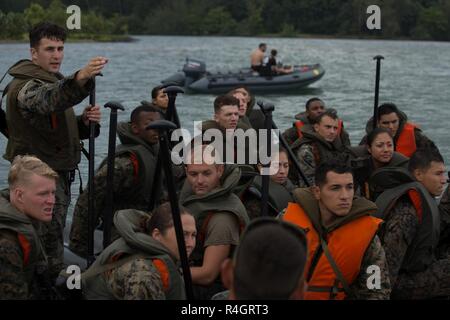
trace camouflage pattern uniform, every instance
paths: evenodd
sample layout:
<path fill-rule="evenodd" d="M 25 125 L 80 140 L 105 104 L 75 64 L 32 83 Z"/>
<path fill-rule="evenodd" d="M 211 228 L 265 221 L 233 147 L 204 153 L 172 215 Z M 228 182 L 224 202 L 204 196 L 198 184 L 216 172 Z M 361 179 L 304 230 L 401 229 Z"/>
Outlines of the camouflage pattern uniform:
<path fill-rule="evenodd" d="M 87 231 L 89 218 L 88 211 L 88 193 L 86 189 L 79 197 L 75 205 L 70 234 L 70 249 L 77 254 L 83 257 L 87 255 L 88 232 Z M 136 182 L 134 174 L 134 167 L 129 155 L 123 155 L 115 158 L 114 167 L 113 192 L 117 194 L 124 190 L 129 190 L 133 188 Z M 97 225 L 105 207 L 105 200 L 108 192 L 107 187 L 107 165 L 103 165 L 96 173 L 94 177 L 95 195 L 94 200 L 95 216 L 94 220 Z"/>
<path fill-rule="evenodd" d="M 22 249 L 17 240 L 17 235 L 11 231 L 5 230 L 1 230 L 0 233 L 0 299 L 30 299 L 29 284 L 25 276 L 23 262 L 23 254 Z"/>
<path fill-rule="evenodd" d="M 310 186 L 314 185 L 314 179 L 316 167 L 317 166 L 314 155 L 313 150 L 313 146 L 310 144 L 304 144 L 297 150 L 296 155 L 301 169 L 305 177 L 309 181 Z M 307 187 L 303 179 L 299 179 L 299 187 Z"/>
<path fill-rule="evenodd" d="M 376 235 L 366 251 L 361 266 L 360 273 L 354 282 L 350 285 L 350 289 L 355 293 L 356 297 L 353 297 L 359 300 L 387 300 L 390 298 L 391 290 L 391 285 L 389 277 L 389 270 L 384 249 L 378 236 Z M 373 274 L 368 272 L 370 266 L 376 266 L 380 268 L 380 282 L 381 288 L 369 288 L 368 283 L 372 282 L 370 278 Z"/>
<path fill-rule="evenodd" d="M 113 270 L 105 276 L 107 284 L 109 285 L 113 294 L 120 300 L 164 300 L 166 299 L 160 274 L 153 264 L 151 259 L 137 258 Z"/>
<path fill-rule="evenodd" d="M 34 79 L 27 82 L 19 91 L 17 97 L 17 106 L 24 119 L 32 126 L 38 130 L 42 124 L 38 119 L 44 115 L 49 115 L 53 113 L 61 113 L 79 103 L 88 95 L 92 83 L 90 80 L 84 87 L 80 87 L 75 79 L 76 73 L 68 77 L 64 77 L 60 74 L 56 75 L 59 80 L 53 83 L 46 82 L 38 79 Z M 70 188 L 74 171 L 62 171 L 54 168 L 60 176 L 57 182 L 56 198 L 53 213 L 53 220 L 49 223 L 42 223 L 38 228 L 38 233 L 42 237 L 47 255 L 51 274 L 54 279 L 64 267 L 63 258 L 64 251 L 63 242 L 63 233 L 69 204 L 71 199 Z M 78 132 L 80 139 L 85 139 L 89 138 L 89 128 L 83 123 L 81 115 L 77 119 Z M 96 127 L 96 137 L 100 133 L 98 124 Z M 14 69 L 11 69 L 10 75 L 16 76 Z"/>
<path fill-rule="evenodd" d="M 450 257 L 440 260 L 434 259 L 433 263 L 424 271 L 411 273 L 402 272 L 402 268 L 403 260 L 412 242 L 416 235 L 419 224 L 415 208 L 408 198 L 402 197 L 389 213 L 390 217 L 386 222 L 384 235 L 382 239 L 390 272 L 391 283 L 393 288 L 392 297 L 398 299 L 429 299 L 435 297 L 450 297 Z"/>
<path fill-rule="evenodd" d="M 450 255 L 450 188 L 447 187 L 440 201 L 439 206 L 440 218 L 441 216 L 440 223 L 440 241 L 438 249 L 438 258 L 444 258 Z"/>

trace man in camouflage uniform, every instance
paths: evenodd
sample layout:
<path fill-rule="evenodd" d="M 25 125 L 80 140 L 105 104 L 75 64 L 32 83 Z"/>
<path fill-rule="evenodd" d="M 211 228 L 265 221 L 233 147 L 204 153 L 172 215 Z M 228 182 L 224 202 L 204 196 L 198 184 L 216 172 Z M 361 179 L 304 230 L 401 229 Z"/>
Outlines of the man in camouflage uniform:
<path fill-rule="evenodd" d="M 212 155 L 215 151 L 211 144 L 200 148 L 192 148 L 186 157 L 186 181 L 180 193 L 180 203 L 195 216 L 198 234 L 196 247 L 192 255 L 192 264 L 191 271 L 194 288 L 194 296 L 198 299 L 209 299 L 216 293 L 224 289 L 219 277 L 222 262 L 232 254 L 234 247 L 238 245 L 240 233 L 249 221 L 245 208 L 241 201 L 233 192 L 239 181 L 241 174 L 239 167 L 234 164 L 230 165 L 218 164 Z"/>
<path fill-rule="evenodd" d="M 296 120 L 291 128 L 287 129 L 283 134 L 285 138 L 289 145 L 291 145 L 300 137 L 299 130 L 304 126 L 312 126 L 316 120 L 321 114 L 325 112 L 325 105 L 323 101 L 317 97 L 313 97 L 306 102 L 305 107 L 305 111 L 297 114 L 295 117 Z M 337 138 L 341 140 L 344 145 L 350 146 L 350 140 L 348 134 L 343 127 L 340 133 Z"/>
<path fill-rule="evenodd" d="M 79 103 L 88 96 L 92 83 L 91 78 L 99 74 L 107 62 L 106 58 L 98 57 L 91 59 L 87 65 L 69 77 L 65 77 L 59 73 L 64 54 L 64 43 L 66 36 L 65 30 L 56 25 L 48 23 L 41 23 L 33 28 L 30 33 L 31 60 L 20 60 L 8 70 L 13 79 L 7 87 L 7 99 L 6 116 L 9 133 L 9 138 L 4 158 L 11 162 L 16 155 L 33 154 L 46 163 L 59 174 L 53 217 L 51 223 L 44 223 L 40 232 L 43 236 L 52 276 L 56 277 L 63 267 L 63 231 L 68 208 L 70 201 L 70 185 L 80 159 L 81 150 L 80 139 L 87 139 L 89 135 L 89 121 L 96 123 L 100 121 L 100 106 L 89 106 L 85 108 L 81 116 L 76 117 L 73 110 L 73 106 Z M 97 135 L 99 134 L 99 128 L 97 124 Z"/>
<path fill-rule="evenodd" d="M 338 129 L 339 119 L 334 109 L 329 109 L 318 116 L 313 126 L 305 126 L 301 129 L 303 136 L 296 141 L 292 146 L 300 165 L 302 171 L 311 186 L 314 185 L 314 175 L 317 166 L 326 161 L 332 159 L 339 159 L 342 161 L 347 161 L 349 156 L 349 150 L 338 138 Z M 306 186 L 305 182 L 297 177 L 291 175 L 291 179 L 298 182 L 301 187 Z"/>
<path fill-rule="evenodd" d="M 28 156 L 17 156 L 14 160 L 8 176 L 9 190 L 3 190 L 0 194 L 0 300 L 7 299 L 49 299 L 52 286 L 48 271 L 48 266 L 45 252 L 35 226 L 39 221 L 48 222 L 52 219 L 52 210 L 55 203 L 55 196 L 57 173 L 36 157 Z"/>
<path fill-rule="evenodd" d="M 107 190 L 107 158 L 103 161 L 94 177 L 95 195 L 94 199 L 95 217 L 94 221 L 97 226 L 104 213 L 106 196 L 110 192 L 114 192 L 113 212 L 120 209 L 129 209 L 148 210 L 152 191 L 159 148 L 158 133 L 153 130 L 146 130 L 146 127 L 154 121 L 160 120 L 161 116 L 158 110 L 150 105 L 140 105 L 131 112 L 131 121 L 118 124 L 117 132 L 121 145 L 117 146 L 114 162 L 114 185 L 112 190 Z M 69 248 L 74 252 L 83 257 L 87 256 L 88 228 L 88 193 L 86 189 L 79 197 L 75 206 L 71 228 Z M 162 184 L 158 183 L 157 189 L 162 190 Z"/>
<path fill-rule="evenodd" d="M 315 174 L 316 186 L 311 188 L 295 189 L 294 194 L 295 203 L 291 203 L 283 214 L 282 219 L 297 225 L 306 231 L 309 255 L 307 262 L 306 280 L 308 287 L 304 297 L 308 300 L 331 299 L 368 299 L 372 300 L 389 299 L 391 289 L 386 256 L 377 233 L 381 220 L 370 216 L 377 210 L 374 203 L 364 198 L 354 197 L 354 179 L 352 169 L 344 164 L 331 160 L 320 165 Z M 374 266 L 379 271 L 374 275 L 379 278 L 374 284 L 371 278 Z"/>
<path fill-rule="evenodd" d="M 440 244 L 440 230 L 445 231 L 448 235 L 448 216 L 440 214 L 434 198 L 442 194 L 446 181 L 444 160 L 436 149 L 416 151 L 410 159 L 409 166 L 409 171 L 412 176 L 410 184 L 405 182 L 397 187 L 388 189 L 378 197 L 376 202 L 379 207 L 379 216 L 385 219 L 381 238 L 385 250 L 390 272 L 393 299 L 417 299 L 450 298 L 450 256 L 446 252 L 439 257 L 436 250 Z M 445 206 L 445 198 L 440 210 Z"/>

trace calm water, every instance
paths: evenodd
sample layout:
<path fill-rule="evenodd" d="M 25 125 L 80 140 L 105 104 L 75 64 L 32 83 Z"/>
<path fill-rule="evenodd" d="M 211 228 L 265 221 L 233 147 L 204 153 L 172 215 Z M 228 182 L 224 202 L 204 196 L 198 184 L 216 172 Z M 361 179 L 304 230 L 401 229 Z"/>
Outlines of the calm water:
<path fill-rule="evenodd" d="M 219 37 L 176 37 L 150 36 L 138 37 L 139 41 L 131 43 L 100 43 L 66 44 L 62 73 L 69 74 L 85 65 L 92 56 L 103 55 L 111 59 L 104 71 L 104 77 L 98 79 L 97 92 L 97 102 L 102 105 L 111 100 L 121 101 L 128 110 L 119 114 L 119 121 L 128 121 L 131 110 L 142 100 L 150 100 L 150 90 L 163 79 L 182 68 L 186 56 L 206 61 L 208 70 L 230 70 L 239 67 L 247 66 L 250 52 L 261 42 L 267 42 L 269 50 L 276 47 L 284 63 L 299 64 L 321 63 L 327 71 L 322 80 L 295 94 L 275 94 L 257 97 L 275 104 L 274 119 L 280 128 L 284 129 L 290 126 L 294 115 L 304 108 L 305 101 L 313 96 L 321 96 L 328 106 L 336 108 L 343 119 L 353 144 L 357 144 L 364 134 L 365 123 L 372 113 L 375 77 L 375 63 L 372 56 L 380 54 L 386 58 L 382 63 L 380 94 L 380 102 L 391 101 L 396 103 L 400 109 L 406 112 L 411 120 L 421 125 L 425 134 L 436 142 L 448 163 L 450 159 L 450 144 L 447 139 L 450 114 L 450 43 L 423 42 L 346 40 L 334 40 Z M 212 118 L 212 103 L 215 97 L 211 95 L 181 95 L 176 101 L 182 125 L 193 131 L 193 121 Z M 0 71 L 2 75 L 18 59 L 29 58 L 28 44 L 0 44 Z M 109 114 L 105 109 L 102 121 L 102 133 L 96 141 L 96 165 L 106 156 Z M 1 158 L 0 163 L 0 187 L 5 187 L 9 164 Z M 86 185 L 87 163 L 84 157 L 80 166 Z M 0 149 L 2 153 L 6 146 L 6 139 L 0 135 Z M 88 99 L 75 108 L 79 114 L 87 103 Z M 78 180 L 73 189 L 75 203 L 78 186 Z"/>

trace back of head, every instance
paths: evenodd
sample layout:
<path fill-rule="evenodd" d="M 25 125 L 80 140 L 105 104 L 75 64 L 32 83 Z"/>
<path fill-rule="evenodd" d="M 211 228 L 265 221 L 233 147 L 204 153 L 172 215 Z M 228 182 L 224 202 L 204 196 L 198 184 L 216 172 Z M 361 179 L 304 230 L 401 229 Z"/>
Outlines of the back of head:
<path fill-rule="evenodd" d="M 8 181 L 10 190 L 16 188 L 17 186 L 26 184 L 31 176 L 35 174 L 39 176 L 46 177 L 54 180 L 58 179 L 58 174 L 45 163 L 36 157 L 28 155 L 23 156 L 17 155 L 14 159 L 11 166 L 8 177 Z"/>
<path fill-rule="evenodd" d="M 161 233 L 165 234 L 166 230 L 174 226 L 171 204 L 168 202 L 163 203 L 154 210 L 150 218 L 147 218 L 145 222 L 145 229 L 147 233 L 151 234 L 154 229 L 158 229 Z M 180 211 L 180 215 L 188 214 L 193 215 L 186 210 L 186 208 L 179 206 Z"/>
<path fill-rule="evenodd" d="M 35 48 L 38 46 L 41 39 L 46 38 L 53 40 L 59 40 L 65 42 L 66 38 L 66 30 L 58 25 L 48 22 L 41 22 L 32 28 L 29 33 L 30 47 Z"/>
<path fill-rule="evenodd" d="M 408 169 L 410 173 L 414 173 L 415 170 L 426 170 L 430 168 L 432 162 L 440 163 L 444 163 L 444 160 L 437 148 L 429 147 L 430 148 L 419 149 L 412 155 L 409 161 Z"/>
<path fill-rule="evenodd" d="M 306 238 L 302 230 L 291 224 L 283 221 L 270 218 L 257 218 L 250 223 L 244 233 L 235 255 L 234 288 L 235 295 L 238 300 L 264 299 L 279 300 L 287 300 L 298 287 L 304 272 L 307 256 Z"/>

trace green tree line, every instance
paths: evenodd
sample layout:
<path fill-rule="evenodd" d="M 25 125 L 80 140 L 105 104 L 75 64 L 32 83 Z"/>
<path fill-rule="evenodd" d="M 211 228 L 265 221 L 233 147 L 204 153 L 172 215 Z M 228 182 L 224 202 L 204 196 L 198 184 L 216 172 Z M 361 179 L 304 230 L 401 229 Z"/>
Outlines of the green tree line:
<path fill-rule="evenodd" d="M 0 37 L 13 37 L 18 32 L 24 32 L 36 18 L 45 18 L 65 22 L 67 15 L 64 10 L 67 5 L 78 4 L 82 10 L 82 32 L 89 33 L 120 34 L 203 35 L 228 35 L 249 36 L 262 35 L 295 36 L 304 34 L 317 35 L 364 37 L 421 39 L 450 41 L 450 0 L 167 0 L 163 1 L 149 0 L 60 0 L 1 0 L 0 9 Z M 367 7 L 375 4 L 381 8 L 381 30 L 368 30 L 365 23 L 370 15 L 366 13 Z"/>

